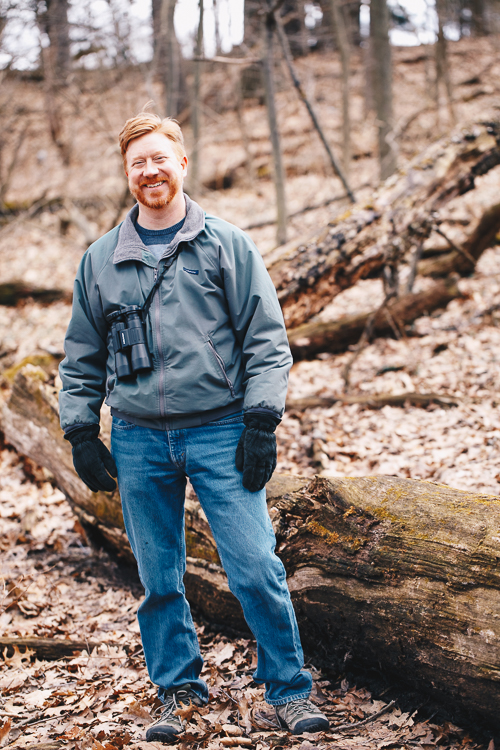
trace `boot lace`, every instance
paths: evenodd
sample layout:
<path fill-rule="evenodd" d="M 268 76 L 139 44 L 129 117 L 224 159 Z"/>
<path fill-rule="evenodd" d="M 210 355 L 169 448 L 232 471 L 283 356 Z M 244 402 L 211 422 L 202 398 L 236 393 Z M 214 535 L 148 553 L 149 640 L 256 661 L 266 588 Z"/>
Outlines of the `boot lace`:
<path fill-rule="evenodd" d="M 175 714 L 175 711 L 179 709 L 182 703 L 191 701 L 191 696 L 188 690 L 181 690 L 165 697 L 163 705 L 158 707 L 153 713 L 153 715 L 158 717 L 151 726 L 154 726 L 168 719 L 173 719 L 180 722 L 180 717 Z"/>

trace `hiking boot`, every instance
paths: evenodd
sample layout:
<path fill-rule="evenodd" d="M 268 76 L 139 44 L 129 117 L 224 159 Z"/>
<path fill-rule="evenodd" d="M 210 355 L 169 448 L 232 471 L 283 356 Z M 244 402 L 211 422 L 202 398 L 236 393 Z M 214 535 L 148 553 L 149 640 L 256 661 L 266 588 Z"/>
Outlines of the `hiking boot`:
<path fill-rule="evenodd" d="M 177 735 L 184 730 L 184 723 L 181 717 L 175 713 L 182 706 L 189 706 L 190 702 L 197 706 L 202 706 L 204 701 L 192 690 L 189 683 L 165 692 L 163 699 L 164 705 L 159 707 L 155 712 L 159 716 L 148 728 L 146 732 L 146 741 L 154 741 L 166 743 L 174 741 Z"/>
<path fill-rule="evenodd" d="M 282 705 L 276 705 L 275 710 L 277 719 L 282 728 L 289 730 L 293 735 L 299 735 L 305 732 L 309 732 L 314 733 L 328 730 L 330 725 L 328 720 L 312 702 L 307 699 L 297 699 Z"/>

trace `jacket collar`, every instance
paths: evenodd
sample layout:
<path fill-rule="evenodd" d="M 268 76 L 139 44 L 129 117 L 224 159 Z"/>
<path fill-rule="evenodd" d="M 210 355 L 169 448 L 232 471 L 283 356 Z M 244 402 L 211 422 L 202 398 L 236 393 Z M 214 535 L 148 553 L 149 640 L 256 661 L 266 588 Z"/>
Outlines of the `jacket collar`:
<path fill-rule="evenodd" d="M 114 264 L 130 260 L 143 261 L 143 253 L 148 251 L 137 232 L 135 225 L 139 209 L 137 203 L 128 213 L 119 230 L 118 239 L 114 252 L 113 259 Z M 172 243 L 168 245 L 162 259 L 167 258 L 175 253 L 180 242 L 193 240 L 205 227 L 205 216 L 203 211 L 197 203 L 184 194 L 186 205 L 186 217 L 182 228 L 176 235 Z"/>

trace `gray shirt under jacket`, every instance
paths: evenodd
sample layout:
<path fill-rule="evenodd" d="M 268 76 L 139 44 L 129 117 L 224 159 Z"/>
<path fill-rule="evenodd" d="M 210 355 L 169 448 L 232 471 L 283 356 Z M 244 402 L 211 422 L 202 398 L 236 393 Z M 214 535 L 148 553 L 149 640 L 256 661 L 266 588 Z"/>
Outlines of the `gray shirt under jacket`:
<path fill-rule="evenodd" d="M 182 230 L 185 220 L 185 216 L 180 222 L 165 229 L 157 230 L 148 229 L 143 227 L 136 220 L 135 225 L 137 232 L 143 243 L 153 254 L 159 262 L 167 247 L 174 239 L 178 231 Z"/>

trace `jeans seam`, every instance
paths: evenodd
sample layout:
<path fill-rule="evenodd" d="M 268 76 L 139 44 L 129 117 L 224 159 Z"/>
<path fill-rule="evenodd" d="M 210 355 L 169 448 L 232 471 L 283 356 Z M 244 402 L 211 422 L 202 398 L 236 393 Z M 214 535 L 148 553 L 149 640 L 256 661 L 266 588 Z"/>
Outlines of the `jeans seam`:
<path fill-rule="evenodd" d="M 265 699 L 268 704 L 274 706 L 285 705 L 293 701 L 301 699 L 308 699 L 312 691 L 308 691 L 280 699 L 269 699 L 266 695 Z"/>

